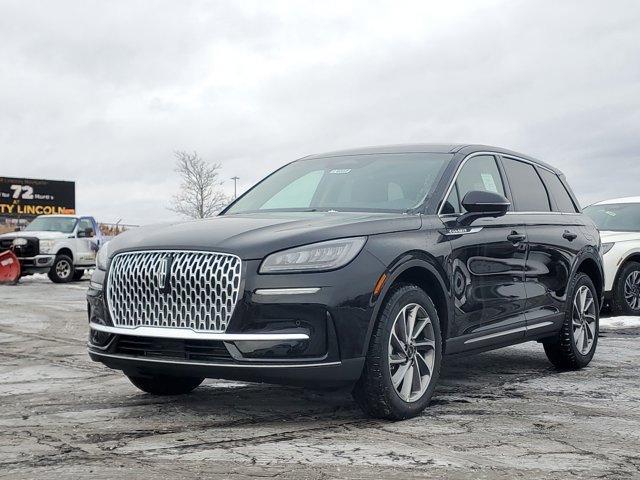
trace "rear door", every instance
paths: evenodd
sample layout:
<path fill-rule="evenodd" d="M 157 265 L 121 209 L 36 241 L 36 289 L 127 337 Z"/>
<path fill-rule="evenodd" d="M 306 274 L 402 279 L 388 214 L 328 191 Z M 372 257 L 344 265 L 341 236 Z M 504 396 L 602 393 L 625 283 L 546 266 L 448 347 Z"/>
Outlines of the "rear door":
<path fill-rule="evenodd" d="M 562 322 L 566 297 L 566 292 L 573 263 L 578 252 L 585 243 L 581 235 L 582 231 L 577 224 L 579 220 L 576 207 L 557 175 L 553 172 L 541 166 L 519 159 L 503 157 L 502 161 L 513 196 L 514 209 L 525 224 L 529 247 L 526 264 L 525 283 L 527 299 L 525 310 L 527 321 L 527 335 L 535 336 L 548 331 L 556 331 Z"/>
<path fill-rule="evenodd" d="M 487 218 L 476 220 L 466 234 L 455 234 L 456 230 L 452 228 L 447 234 L 453 251 L 449 260 L 450 278 L 454 295 L 455 323 L 450 328 L 450 340 L 447 345 L 448 353 L 478 349 L 501 343 L 509 343 L 524 338 L 526 323 L 524 312 L 526 297 L 524 286 L 524 273 L 527 247 L 524 228 L 516 216 L 506 215 L 499 218 Z M 443 206 L 442 217 L 448 226 L 454 227 L 457 216 L 464 211 L 461 202 L 467 192 L 475 190 L 491 191 L 508 197 L 502 174 L 495 156 L 482 154 L 468 158 L 463 165 Z"/>

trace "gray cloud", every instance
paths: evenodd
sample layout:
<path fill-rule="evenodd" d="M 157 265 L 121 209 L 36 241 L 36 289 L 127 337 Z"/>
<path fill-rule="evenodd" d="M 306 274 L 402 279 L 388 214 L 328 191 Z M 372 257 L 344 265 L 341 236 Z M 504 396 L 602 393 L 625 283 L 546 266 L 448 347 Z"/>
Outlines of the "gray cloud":
<path fill-rule="evenodd" d="M 205 158 L 223 163 L 223 178 L 239 175 L 244 189 L 281 164 L 303 155 L 346 147 L 405 142 L 474 142 L 500 145 L 535 155 L 564 170 L 583 204 L 611 196 L 639 194 L 640 167 L 640 5 L 634 1 L 550 1 L 438 2 L 145 2 L 41 2 L 5 1 L 0 6 L 0 175 L 76 179 L 79 209 L 109 222 L 121 218 L 130 223 L 147 223 L 171 217 L 164 207 L 179 183 L 173 172 L 173 150 L 196 150 Z"/>

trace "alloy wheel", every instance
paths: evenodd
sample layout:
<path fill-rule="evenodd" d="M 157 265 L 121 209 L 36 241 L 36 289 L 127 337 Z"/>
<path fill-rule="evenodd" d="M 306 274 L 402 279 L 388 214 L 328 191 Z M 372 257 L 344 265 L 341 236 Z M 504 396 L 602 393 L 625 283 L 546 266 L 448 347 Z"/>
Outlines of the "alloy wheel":
<path fill-rule="evenodd" d="M 395 318 L 389 339 L 388 358 L 392 383 L 399 397 L 406 402 L 415 402 L 422 397 L 430 384 L 435 362 L 435 336 L 433 326 L 427 313 L 421 305 L 412 303 L 403 307 Z"/>
<path fill-rule="evenodd" d="M 68 261 L 64 260 L 62 260 L 57 263 L 56 268 L 56 272 L 59 278 L 65 279 L 68 278 L 71 274 L 71 266 Z"/>
<path fill-rule="evenodd" d="M 629 306 L 632 310 L 636 310 L 640 309 L 640 271 L 634 269 L 627 277 L 625 281 L 624 288 L 624 296 L 625 300 Z"/>
<path fill-rule="evenodd" d="M 591 349 L 595 340 L 596 332 L 596 304 L 591 291 L 586 285 L 582 285 L 577 291 L 574 297 L 573 306 L 572 324 L 573 328 L 573 338 L 578 352 L 582 355 L 587 355 Z"/>

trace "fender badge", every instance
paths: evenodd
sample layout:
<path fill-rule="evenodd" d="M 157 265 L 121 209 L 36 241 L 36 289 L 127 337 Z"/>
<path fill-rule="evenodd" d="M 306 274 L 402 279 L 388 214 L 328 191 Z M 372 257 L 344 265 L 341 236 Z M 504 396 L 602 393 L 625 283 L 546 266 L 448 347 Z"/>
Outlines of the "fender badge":
<path fill-rule="evenodd" d="M 456 236 L 476 233 L 482 230 L 483 227 L 460 227 L 458 228 L 452 228 L 440 230 L 440 233 L 445 236 Z"/>

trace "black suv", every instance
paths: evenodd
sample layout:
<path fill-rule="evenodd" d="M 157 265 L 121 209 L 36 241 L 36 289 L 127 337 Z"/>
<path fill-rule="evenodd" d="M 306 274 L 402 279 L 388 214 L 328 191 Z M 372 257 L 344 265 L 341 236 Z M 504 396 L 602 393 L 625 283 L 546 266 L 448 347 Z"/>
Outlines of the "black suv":
<path fill-rule="evenodd" d="M 207 377 L 301 385 L 320 389 L 352 385 L 354 398 L 372 416 L 401 420 L 420 413 L 428 403 L 436 385 L 443 355 L 474 353 L 532 340 L 541 342 L 550 361 L 561 370 L 587 366 L 596 351 L 603 279 L 599 234 L 591 219 L 583 215 L 561 172 L 539 161 L 501 148 L 472 145 L 407 145 L 350 150 L 310 156 L 293 162 L 269 175 L 213 219 L 131 230 L 115 238 L 100 251 L 88 294 L 91 358 L 124 372 L 139 389 L 156 395 L 191 392 Z"/>

